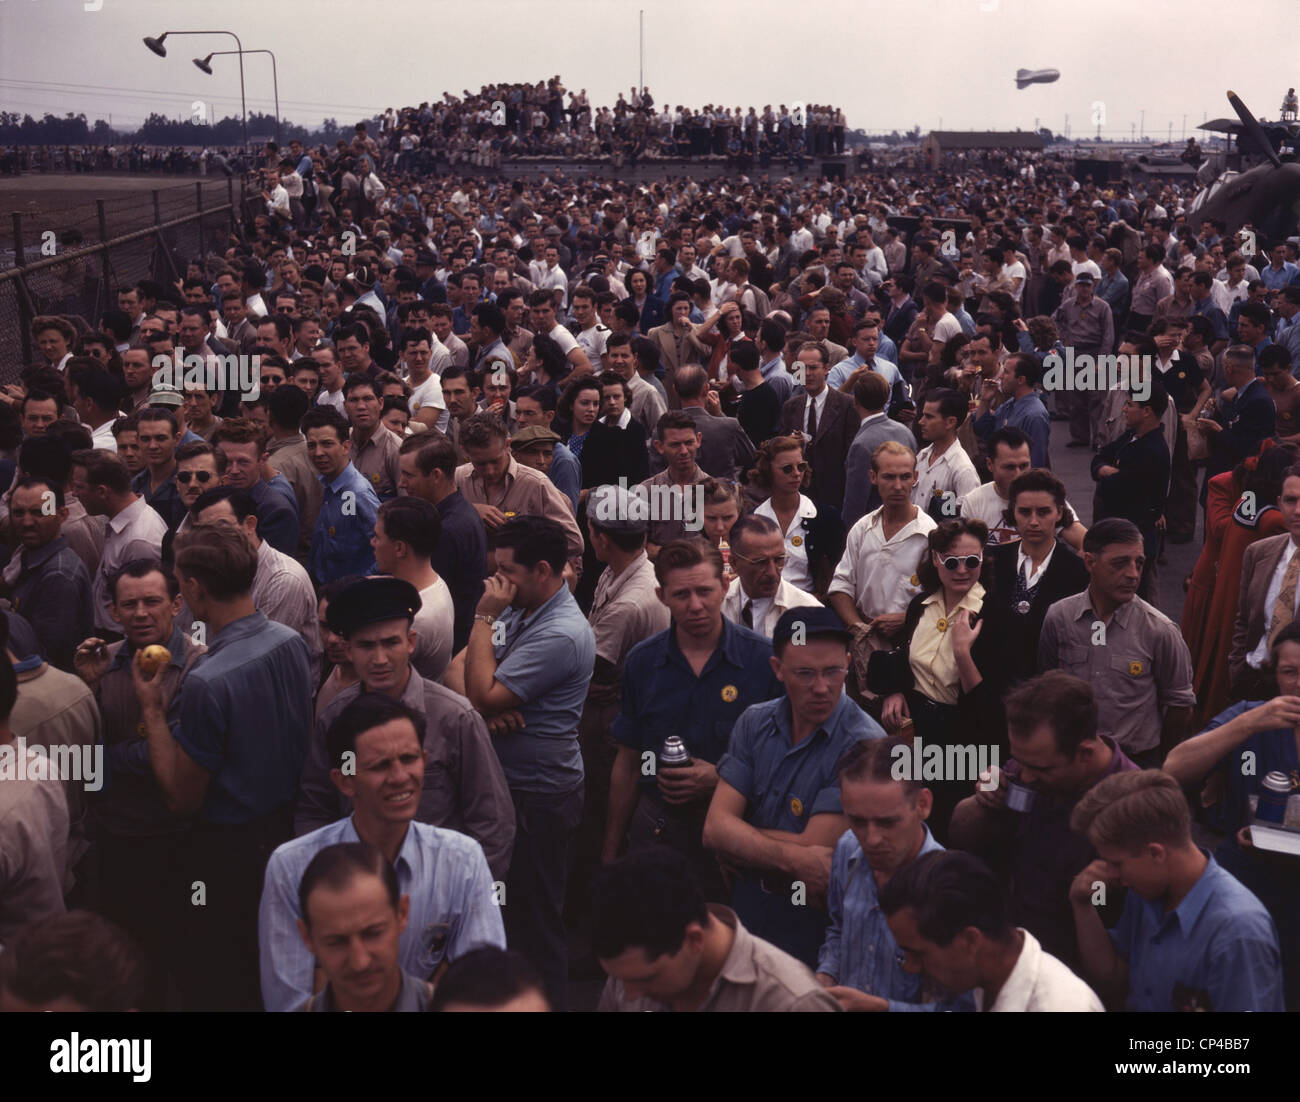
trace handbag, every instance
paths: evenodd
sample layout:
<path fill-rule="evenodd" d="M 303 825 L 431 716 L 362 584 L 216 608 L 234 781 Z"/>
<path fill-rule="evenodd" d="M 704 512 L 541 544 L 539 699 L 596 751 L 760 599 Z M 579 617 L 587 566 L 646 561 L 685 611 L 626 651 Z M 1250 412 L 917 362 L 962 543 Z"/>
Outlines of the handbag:
<path fill-rule="evenodd" d="M 866 687 L 870 692 L 879 696 L 885 696 L 901 691 L 907 683 L 908 659 L 906 651 L 901 649 L 875 651 L 868 657 L 867 666 Z"/>
<path fill-rule="evenodd" d="M 1189 461 L 1208 460 L 1210 451 L 1208 437 L 1200 425 L 1193 422 L 1191 427 L 1186 428 L 1187 456 Z"/>

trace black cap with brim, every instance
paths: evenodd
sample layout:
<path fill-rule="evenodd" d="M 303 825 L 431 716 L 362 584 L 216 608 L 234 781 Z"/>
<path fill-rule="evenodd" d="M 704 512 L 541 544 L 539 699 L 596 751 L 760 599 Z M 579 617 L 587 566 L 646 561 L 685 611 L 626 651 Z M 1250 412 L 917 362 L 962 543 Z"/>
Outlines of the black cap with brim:
<path fill-rule="evenodd" d="M 366 577 L 348 586 L 329 601 L 326 618 L 330 630 L 346 638 L 358 629 L 369 624 L 399 619 L 412 620 L 422 604 L 420 594 L 411 583 L 394 577 Z"/>

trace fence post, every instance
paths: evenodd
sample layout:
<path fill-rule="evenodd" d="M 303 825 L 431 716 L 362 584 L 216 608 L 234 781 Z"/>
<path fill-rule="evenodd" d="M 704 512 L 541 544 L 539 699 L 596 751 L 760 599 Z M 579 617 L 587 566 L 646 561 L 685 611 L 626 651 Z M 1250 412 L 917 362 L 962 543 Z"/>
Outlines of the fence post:
<path fill-rule="evenodd" d="M 227 195 L 229 216 L 228 237 L 227 246 L 230 242 L 229 239 L 233 239 L 235 232 L 235 213 L 233 180 L 233 176 L 227 176 Z M 225 251 L 223 248 L 223 256 Z"/>
<path fill-rule="evenodd" d="M 111 272 L 110 251 L 107 243 L 109 239 L 108 235 L 105 210 L 105 202 L 104 198 L 97 198 L 96 203 L 102 262 L 102 271 L 103 303 L 112 302 L 110 285 L 111 281 Z M 100 302 L 96 302 L 96 314 L 103 308 Z"/>
<path fill-rule="evenodd" d="M 198 233 L 200 257 L 201 262 L 204 263 L 206 273 L 206 247 L 203 217 L 203 181 L 199 180 L 196 184 L 197 209 L 198 217 Z"/>
<path fill-rule="evenodd" d="M 29 313 L 30 304 L 24 277 L 20 272 L 17 282 L 18 293 L 17 297 L 20 320 L 20 333 L 24 363 L 30 363 L 32 359 L 31 334 L 30 329 L 34 316 Z M 21 270 L 25 267 L 22 221 L 22 213 L 16 211 L 12 213 L 15 266 Z"/>

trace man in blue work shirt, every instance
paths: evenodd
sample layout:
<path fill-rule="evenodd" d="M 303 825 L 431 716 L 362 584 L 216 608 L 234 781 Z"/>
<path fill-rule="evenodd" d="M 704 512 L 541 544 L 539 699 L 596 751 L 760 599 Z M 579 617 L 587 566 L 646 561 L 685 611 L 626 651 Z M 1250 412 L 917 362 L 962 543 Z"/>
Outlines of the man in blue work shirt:
<path fill-rule="evenodd" d="M 1084 970 L 1099 994 L 1132 1011 L 1278 1011 L 1284 1010 L 1280 949 L 1274 923 L 1259 899 L 1192 841 L 1189 806 L 1177 780 L 1160 770 L 1119 773 L 1098 783 L 1081 799 L 1072 816 L 1071 828 L 1087 835 L 1100 857 L 1077 874 L 1069 891 Z M 1129 890 L 1119 924 L 1107 932 L 1097 911 L 1098 885 Z"/>
<path fill-rule="evenodd" d="M 850 825 L 835 847 L 828 898 L 831 923 L 818 957 L 817 978 L 850 1011 L 973 1011 L 975 1002 L 969 993 L 939 1001 L 920 975 L 903 970 L 900 950 L 878 902 L 878 892 L 895 874 L 925 854 L 943 850 L 924 823 L 932 807 L 932 795 L 915 776 L 898 776 L 897 763 L 912 751 L 910 745 L 897 737 L 857 741 L 844 756 L 838 769 L 842 807 Z"/>
<path fill-rule="evenodd" d="M 524 953 L 545 979 L 550 1000 L 557 1009 L 565 1009 L 568 965 L 566 935 L 562 915 L 570 844 L 581 817 L 584 787 L 578 728 L 595 662 L 595 638 L 563 577 L 569 552 L 565 528 L 548 517 L 520 515 L 499 526 L 496 539 L 497 573 L 488 579 L 477 608 L 468 647 L 449 668 L 449 688 L 463 675 L 464 694 L 487 721 L 515 806 L 516 836 L 507 887 L 506 928 L 510 946 Z"/>
<path fill-rule="evenodd" d="M 348 575 L 369 575 L 377 572 L 371 543 L 380 502 L 371 484 L 350 462 L 348 422 L 332 407 L 318 407 L 303 415 L 302 432 L 306 438 L 308 454 L 324 487 L 321 508 L 311 543 L 308 564 L 309 572 L 318 586 Z"/>
<path fill-rule="evenodd" d="M 774 628 L 772 669 L 787 691 L 785 697 L 752 706 L 733 730 L 728 752 L 718 764 L 719 779 L 704 827 L 704 843 L 724 861 L 742 867 L 742 878 L 735 883 L 732 906 L 749 929 L 814 968 L 828 922 L 825 899 L 830 880 L 832 849 L 849 825 L 842 808 L 835 768 L 847 750 L 858 740 L 884 737 L 884 730 L 843 692 L 849 664 L 849 632 L 832 609 L 805 607 L 784 612 Z"/>
<path fill-rule="evenodd" d="M 725 753 L 735 723 L 749 706 L 780 696 L 782 689 L 770 666 L 772 647 L 766 638 L 723 617 L 722 609 L 727 589 L 720 553 L 697 538 L 665 543 L 655 562 L 658 598 L 670 611 L 672 626 L 632 648 L 625 660 L 620 711 L 611 729 L 619 748 L 611 772 L 609 805 L 602 854 L 604 864 L 616 859 L 628 835 L 632 850 L 653 842 L 671 845 L 688 857 L 708 898 L 723 903 L 729 895 L 714 857 L 702 845 L 703 822 L 718 778 L 716 765 Z M 693 764 L 659 771 L 658 756 L 666 739 L 673 734 L 682 740 Z"/>
<path fill-rule="evenodd" d="M 996 384 L 984 383 L 973 427 L 977 437 L 985 440 L 997 430 L 1011 427 L 1021 430 L 1029 439 L 1032 467 L 1049 468 L 1050 416 L 1036 389 L 1043 373 L 1037 358 L 1027 353 L 1014 353 L 1001 366 Z M 994 384 L 1005 400 L 994 411 L 989 408 Z"/>
<path fill-rule="evenodd" d="M 168 710 L 163 707 L 166 666 L 146 677 L 139 651 L 131 668 L 150 762 L 168 811 L 195 819 L 177 863 L 195 892 L 203 892 L 183 908 L 178 939 L 189 949 L 178 962 L 178 981 L 187 1009 L 260 1010 L 257 977 L 248 964 L 257 958 L 256 917 L 262 871 L 272 850 L 292 836 L 292 809 L 312 727 L 312 688 L 308 648 L 301 635 L 257 612 L 250 594 L 259 558 L 248 538 L 235 526 L 199 524 L 179 534 L 175 542 L 175 572 L 180 591 L 196 622 L 206 625 L 208 651 L 188 669 Z"/>

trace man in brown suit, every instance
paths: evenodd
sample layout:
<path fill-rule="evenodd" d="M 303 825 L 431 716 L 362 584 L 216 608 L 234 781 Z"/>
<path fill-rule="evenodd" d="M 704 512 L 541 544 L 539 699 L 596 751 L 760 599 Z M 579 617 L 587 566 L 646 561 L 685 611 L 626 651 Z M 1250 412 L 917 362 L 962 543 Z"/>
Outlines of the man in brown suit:
<path fill-rule="evenodd" d="M 860 420 L 851 397 L 828 387 L 826 382 L 830 364 L 826 346 L 821 341 L 808 341 L 800 349 L 794 371 L 796 378 L 802 377 L 804 390 L 788 399 L 782 407 L 781 427 L 784 434 L 802 434 L 810 443 L 806 452 L 812 471 L 808 494 L 815 502 L 841 508 L 846 490 L 846 464 L 849 450 L 860 426 Z"/>
<path fill-rule="evenodd" d="M 1300 545 L 1300 464 L 1285 471 L 1278 506 L 1290 532 L 1258 541 L 1246 549 L 1241 572 L 1239 600 L 1229 660 L 1230 681 L 1233 700 L 1265 699 L 1274 695 L 1275 687 L 1267 669 L 1269 641 L 1295 618 L 1297 593 L 1300 589 L 1300 556 L 1296 553 Z M 1258 502 L 1257 510 L 1268 504 Z"/>

